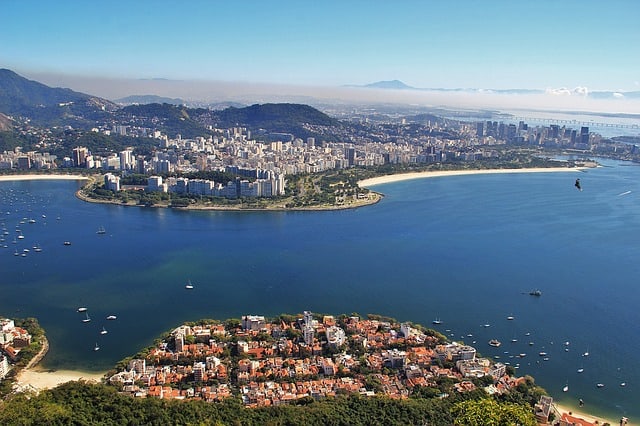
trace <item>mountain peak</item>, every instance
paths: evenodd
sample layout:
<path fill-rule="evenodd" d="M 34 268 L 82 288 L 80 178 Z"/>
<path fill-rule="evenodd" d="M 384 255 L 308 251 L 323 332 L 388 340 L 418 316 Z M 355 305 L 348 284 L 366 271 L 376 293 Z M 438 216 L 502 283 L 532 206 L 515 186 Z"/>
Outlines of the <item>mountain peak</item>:
<path fill-rule="evenodd" d="M 368 88 L 389 89 L 393 89 L 397 90 L 406 89 L 412 89 L 414 88 L 406 84 L 399 80 L 391 80 L 387 81 L 380 81 L 368 84 L 364 86 Z"/>

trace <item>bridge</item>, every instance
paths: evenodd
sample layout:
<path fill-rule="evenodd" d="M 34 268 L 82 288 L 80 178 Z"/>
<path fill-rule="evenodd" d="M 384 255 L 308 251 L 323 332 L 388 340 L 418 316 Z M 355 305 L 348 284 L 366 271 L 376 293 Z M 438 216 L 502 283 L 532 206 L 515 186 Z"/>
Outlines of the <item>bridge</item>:
<path fill-rule="evenodd" d="M 640 119 L 638 124 L 606 123 L 602 122 L 577 120 L 550 118 L 544 118 L 528 117 L 514 116 L 510 118 L 513 120 L 528 122 L 536 122 L 548 124 L 555 124 L 567 126 L 578 126 L 580 127 L 585 126 L 605 128 L 632 129 L 640 130 Z"/>

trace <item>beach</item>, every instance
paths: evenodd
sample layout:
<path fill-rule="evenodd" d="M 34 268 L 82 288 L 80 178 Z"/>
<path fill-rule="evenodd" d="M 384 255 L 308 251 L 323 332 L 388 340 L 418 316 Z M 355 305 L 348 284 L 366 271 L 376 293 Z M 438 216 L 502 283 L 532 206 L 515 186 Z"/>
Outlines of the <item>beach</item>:
<path fill-rule="evenodd" d="M 577 419 L 581 419 L 585 421 L 585 424 L 594 425 L 602 425 L 609 422 L 612 426 L 620 424 L 620 419 L 613 420 L 588 414 L 580 410 L 582 409 L 580 408 L 577 409 L 569 407 L 565 405 L 554 402 L 553 405 L 555 408 L 556 414 L 556 418 L 554 422 L 559 420 L 563 413 L 567 413 L 572 417 Z M 631 425 L 631 423 L 627 423 L 627 425 Z M 575 422 L 574 424 L 580 424 Z"/>
<path fill-rule="evenodd" d="M 10 175 L 0 175 L 0 181 L 9 181 L 32 180 L 85 180 L 89 178 L 80 175 L 60 174 L 12 174 Z"/>
<path fill-rule="evenodd" d="M 527 173 L 532 173 L 539 172 L 543 173 L 552 172 L 577 172 L 582 170 L 582 168 L 554 167 L 548 168 L 530 168 L 508 169 L 485 169 L 463 170 L 434 171 L 416 172 L 380 176 L 359 181 L 359 186 L 364 187 L 421 178 L 445 177 L 450 176 L 489 174 Z"/>
<path fill-rule="evenodd" d="M 47 370 L 41 370 L 36 368 L 27 370 L 20 372 L 16 380 L 17 386 L 23 390 L 30 389 L 36 391 L 53 388 L 61 384 L 72 381 L 82 380 L 99 383 L 106 373 L 98 373 L 64 370 L 57 370 L 53 371 Z"/>

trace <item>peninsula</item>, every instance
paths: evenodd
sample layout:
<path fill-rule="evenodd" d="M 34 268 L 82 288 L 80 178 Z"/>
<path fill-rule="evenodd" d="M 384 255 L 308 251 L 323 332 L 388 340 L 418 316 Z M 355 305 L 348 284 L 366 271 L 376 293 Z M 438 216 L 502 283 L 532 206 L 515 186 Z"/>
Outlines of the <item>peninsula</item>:
<path fill-rule="evenodd" d="M 257 424 L 285 412 L 292 417 L 292 424 L 299 424 L 305 416 L 316 416 L 319 409 L 328 418 L 337 415 L 345 422 L 355 424 L 348 414 L 330 414 L 326 411 L 349 405 L 356 416 L 383 409 L 379 415 L 390 424 L 413 424 L 420 419 L 436 424 L 457 424 L 480 410 L 483 418 L 515 419 L 522 425 L 544 424 L 555 418 L 580 418 L 603 425 L 603 420 L 581 414 L 564 407 L 556 406 L 544 390 L 536 386 L 532 377 L 517 377 L 513 367 L 481 357 L 474 346 L 449 341 L 437 330 L 372 314 L 363 317 L 357 314 L 333 316 L 306 312 L 298 315 L 283 314 L 270 319 L 260 315 L 244 315 L 240 319 L 202 320 L 183 324 L 167 333 L 153 345 L 118 363 L 115 369 L 104 375 L 105 385 L 89 384 L 99 376 L 65 372 L 47 373 L 60 381 L 45 383 L 35 375 L 22 375 L 18 389 L 43 389 L 71 380 L 81 380 L 56 387 L 56 392 L 65 395 L 99 394 L 116 406 L 132 403 L 141 398 L 156 400 L 180 400 L 185 406 L 181 413 L 195 412 L 213 417 L 218 419 L 234 406 L 234 418 L 253 419 L 249 424 Z M 14 412 L 13 407 L 31 402 L 13 398 L 0 411 L 0 420 Z M 108 416 L 92 408 L 88 416 Z M 171 406 L 154 404 L 160 414 Z M 193 402 L 211 402 L 194 410 Z M 42 386 L 29 386 L 34 380 Z M 122 398 L 135 398 L 128 403 Z"/>

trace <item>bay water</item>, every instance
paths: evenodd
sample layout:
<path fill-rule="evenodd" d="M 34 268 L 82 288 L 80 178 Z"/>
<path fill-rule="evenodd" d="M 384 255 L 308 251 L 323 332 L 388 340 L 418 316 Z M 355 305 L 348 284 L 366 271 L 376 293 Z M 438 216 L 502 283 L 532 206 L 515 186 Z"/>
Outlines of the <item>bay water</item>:
<path fill-rule="evenodd" d="M 632 422 L 640 418 L 640 368 L 636 360 L 640 349 L 640 167 L 630 163 L 603 160 L 603 167 L 581 172 L 494 174 L 419 179 L 373 186 L 386 197 L 377 205 L 351 210 L 311 212 L 241 212 L 189 211 L 86 203 L 74 197 L 79 181 L 0 181 L 0 227 L 8 232 L 0 243 L 0 316 L 38 318 L 52 345 L 43 363 L 44 368 L 103 371 L 153 342 L 155 338 L 183 322 L 205 318 L 227 319 L 249 314 L 272 316 L 306 310 L 329 314 L 374 313 L 431 326 L 455 340 L 474 345 L 481 354 L 515 366 L 519 375 L 531 374 L 555 399 L 572 407 L 583 398 L 585 411 L 614 418 L 627 415 Z M 77 307 L 87 307 L 91 322 L 83 322 Z M 487 344 L 491 338 L 503 342 L 498 349 Z M 579 176 L 583 192 L 572 185 Z M 117 315 L 116 321 L 106 321 L 107 315 Z M 189 280 L 195 289 L 184 290 Z M 542 296 L 528 294 L 538 288 Z M 430 325 L 437 317 L 443 324 Z"/>

